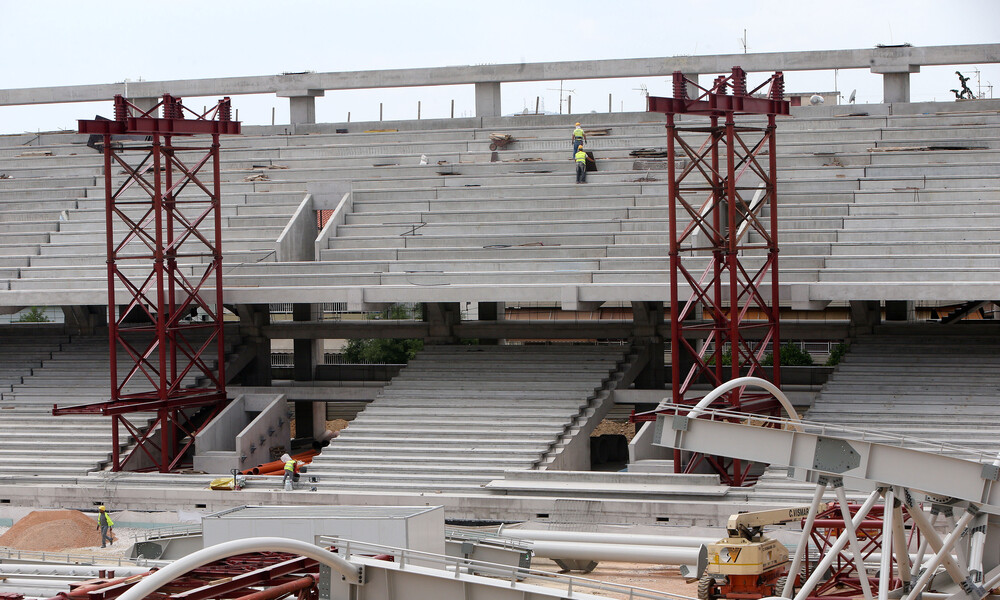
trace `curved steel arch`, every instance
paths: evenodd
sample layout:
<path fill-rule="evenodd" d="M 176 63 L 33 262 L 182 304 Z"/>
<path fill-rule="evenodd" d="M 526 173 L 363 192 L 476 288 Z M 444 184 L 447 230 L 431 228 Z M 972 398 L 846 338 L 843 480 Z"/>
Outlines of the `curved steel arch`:
<path fill-rule="evenodd" d="M 229 557 L 249 552 L 268 551 L 279 551 L 293 553 L 312 559 L 329 566 L 347 578 L 349 582 L 361 583 L 363 567 L 356 565 L 337 555 L 316 545 L 292 539 L 275 537 L 257 537 L 226 542 L 200 550 L 178 560 L 148 576 L 118 597 L 118 600 L 141 600 L 176 578 L 206 564 Z"/>
<path fill-rule="evenodd" d="M 729 391 L 738 387 L 745 387 L 752 386 L 760 388 L 772 394 L 793 421 L 801 423 L 801 418 L 786 395 L 772 382 L 756 377 L 741 377 L 726 382 L 718 386 L 700 400 L 691 410 L 687 416 L 693 418 L 699 416 L 705 408 L 709 407 L 713 401 Z M 794 426 L 801 431 L 799 424 Z"/>

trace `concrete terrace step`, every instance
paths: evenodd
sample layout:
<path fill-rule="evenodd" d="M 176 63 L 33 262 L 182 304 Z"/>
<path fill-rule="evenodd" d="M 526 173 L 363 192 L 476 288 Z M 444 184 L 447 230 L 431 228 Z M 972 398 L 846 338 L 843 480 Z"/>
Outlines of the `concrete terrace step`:
<path fill-rule="evenodd" d="M 461 475 L 462 486 L 476 488 L 500 476 L 504 468 L 530 467 L 558 441 L 566 426 L 585 408 L 594 390 L 617 364 L 622 351 L 595 348 L 463 347 L 427 346 L 314 461 L 314 472 L 376 489 L 406 483 L 405 489 L 437 489 L 445 485 L 456 485 L 455 473 Z M 377 465 L 387 462 L 396 465 L 376 477 L 366 477 L 373 469 L 360 469 L 358 464 Z M 571 366 L 573 373 L 561 374 L 562 365 Z M 351 464 L 350 477 L 338 465 Z M 579 385 L 579 378 L 592 378 L 593 383 Z M 553 374 L 565 379 L 561 382 L 550 379 Z M 583 388 L 575 392 L 565 386 Z M 551 387 L 550 392 L 538 387 Z"/>

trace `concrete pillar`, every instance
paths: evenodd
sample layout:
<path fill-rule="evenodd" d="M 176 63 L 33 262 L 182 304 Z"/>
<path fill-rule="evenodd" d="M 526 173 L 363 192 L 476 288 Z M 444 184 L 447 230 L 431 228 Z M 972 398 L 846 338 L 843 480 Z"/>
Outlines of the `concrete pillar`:
<path fill-rule="evenodd" d="M 909 73 L 885 73 L 883 76 L 883 103 L 910 102 L 910 88 Z"/>
<path fill-rule="evenodd" d="M 325 96 L 325 90 L 309 89 L 304 90 L 289 90 L 279 91 L 275 94 L 279 97 L 285 97 L 289 98 L 290 113 L 290 123 L 294 125 L 297 124 L 312 124 L 316 122 L 315 105 L 315 98 Z"/>
<path fill-rule="evenodd" d="M 900 64 L 876 65 L 871 68 L 872 73 L 881 74 L 883 78 L 883 103 L 910 102 L 910 74 L 920 72 L 920 65 Z"/>
<path fill-rule="evenodd" d="M 898 301 L 900 300 L 891 301 L 887 300 L 885 304 L 885 313 L 886 321 L 894 321 L 913 322 L 915 319 L 915 303 L 912 301 Z"/>
<path fill-rule="evenodd" d="M 163 99 L 159 97 L 142 97 L 138 98 L 130 98 L 127 100 L 143 111 L 148 111 L 158 104 Z M 159 117 L 161 111 L 157 110 L 152 116 L 155 117 Z"/>
<path fill-rule="evenodd" d="M 688 97 L 692 99 L 698 98 L 703 92 L 695 84 L 700 84 L 698 73 L 683 73 L 686 79 L 687 79 L 691 82 L 686 85 Z"/>
<path fill-rule="evenodd" d="M 306 339 L 294 339 L 293 344 L 293 380 L 298 381 L 314 381 L 315 366 L 321 358 L 322 340 Z M 294 303 L 293 308 L 293 321 L 310 321 L 319 319 L 317 305 L 305 303 Z"/>
<path fill-rule="evenodd" d="M 327 403 L 323 401 L 316 401 L 311 402 L 312 408 L 312 418 L 313 422 L 312 437 L 317 440 L 321 438 L 327 429 L 326 425 Z"/>
<path fill-rule="evenodd" d="M 492 302 L 478 302 L 478 319 L 481 321 L 494 321 L 503 320 L 504 314 L 504 303 Z M 500 339 L 486 339 L 480 338 L 479 343 L 482 345 L 497 345 Z"/>
<path fill-rule="evenodd" d="M 270 324 L 269 306 L 265 304 L 254 304 L 252 305 L 237 305 L 236 311 L 240 321 L 239 332 L 243 345 L 248 347 L 247 351 L 250 355 L 250 361 L 238 373 L 234 373 L 244 385 L 253 386 L 271 386 L 271 346 L 270 339 L 264 336 L 263 328 Z"/>
<path fill-rule="evenodd" d="M 852 300 L 849 304 L 850 312 L 850 316 L 849 335 L 853 336 L 861 334 L 868 334 L 873 333 L 876 326 L 880 324 L 881 320 L 881 307 L 879 301 Z"/>
<path fill-rule="evenodd" d="M 649 356 L 646 364 L 635 380 L 635 388 L 640 389 L 664 389 L 667 379 L 666 364 L 664 360 L 665 340 L 659 333 L 658 328 L 664 324 L 664 302 L 632 302 L 633 322 L 633 332 L 632 336 L 636 344 L 648 346 L 648 352 Z"/>
<path fill-rule="evenodd" d="M 454 302 L 447 303 L 425 303 L 424 319 L 429 325 L 428 337 L 424 340 L 426 344 L 453 344 L 458 342 L 457 336 L 455 336 L 453 327 L 461 321 L 460 303 Z"/>
<path fill-rule="evenodd" d="M 476 117 L 490 117 L 501 116 L 501 99 L 500 82 L 479 82 L 475 84 L 475 95 Z"/>

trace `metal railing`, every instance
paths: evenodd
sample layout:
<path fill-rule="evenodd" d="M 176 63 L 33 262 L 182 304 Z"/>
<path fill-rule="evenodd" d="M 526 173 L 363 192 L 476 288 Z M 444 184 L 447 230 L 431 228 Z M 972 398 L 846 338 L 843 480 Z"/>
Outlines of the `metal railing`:
<path fill-rule="evenodd" d="M 604 582 L 586 578 L 553 573 L 545 571 L 468 559 L 345 539 L 333 536 L 318 536 L 317 545 L 335 548 L 337 553 L 349 559 L 353 553 L 375 555 L 388 555 L 393 557 L 393 562 L 403 568 L 409 563 L 416 562 L 421 566 L 438 565 L 451 576 L 457 578 L 462 574 L 471 572 L 507 582 L 512 586 L 529 579 L 535 584 L 562 591 L 565 599 L 573 597 L 574 592 L 615 594 L 627 599 L 666 600 L 695 600 L 691 597 L 671 593 Z"/>
<path fill-rule="evenodd" d="M 142 566 L 138 559 L 101 555 L 73 554 L 61 552 L 45 551 L 29 551 L 5 548 L 0 548 L 0 559 L 23 560 L 31 560 L 39 562 L 50 562 L 64 564 L 95 565 Z"/>
<path fill-rule="evenodd" d="M 196 535 L 202 534 L 203 530 L 201 524 L 177 524 L 135 531 L 132 535 L 133 543 L 173 537 Z"/>
<path fill-rule="evenodd" d="M 491 531 L 486 531 L 458 528 L 445 528 L 445 534 L 446 540 L 465 541 L 473 541 L 488 542 L 510 550 L 524 550 L 530 548 L 530 543 L 522 539 L 507 537 L 503 536 Z"/>

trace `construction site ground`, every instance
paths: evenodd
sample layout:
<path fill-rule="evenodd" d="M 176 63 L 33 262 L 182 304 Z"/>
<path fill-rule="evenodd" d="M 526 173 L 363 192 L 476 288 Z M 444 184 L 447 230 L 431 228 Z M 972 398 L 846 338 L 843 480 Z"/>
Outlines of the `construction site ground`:
<path fill-rule="evenodd" d="M 691 598 L 696 596 L 697 582 L 684 580 L 676 567 L 636 563 L 612 562 L 601 562 L 592 572 L 585 574 L 569 573 L 604 583 L 641 588 Z M 95 564 L 114 564 L 120 559 L 127 559 L 136 535 L 143 532 L 137 528 L 115 528 L 115 541 L 106 548 L 100 548 L 99 539 L 96 544 L 76 547 L 63 547 L 58 534 L 53 529 L 40 526 L 33 528 L 34 537 L 30 534 L 18 536 L 21 543 L 15 545 L 37 547 L 41 545 L 60 549 L 46 552 L 45 561 L 73 563 L 85 558 L 92 558 Z M 553 573 L 560 573 L 560 567 L 552 560 L 537 557 L 532 560 L 532 569 Z M 12 546 L 0 546 L 0 558 L 19 551 L 34 554 L 38 552 Z M 588 590 L 587 593 L 615 598 L 625 598 L 629 595 L 607 590 Z M 11 528 L 0 526 L 0 536 L 4 536 Z"/>

